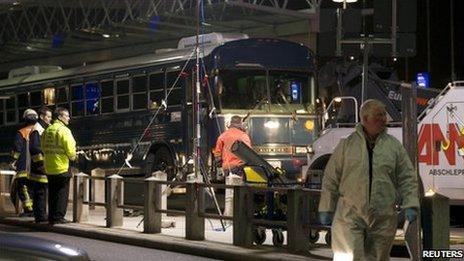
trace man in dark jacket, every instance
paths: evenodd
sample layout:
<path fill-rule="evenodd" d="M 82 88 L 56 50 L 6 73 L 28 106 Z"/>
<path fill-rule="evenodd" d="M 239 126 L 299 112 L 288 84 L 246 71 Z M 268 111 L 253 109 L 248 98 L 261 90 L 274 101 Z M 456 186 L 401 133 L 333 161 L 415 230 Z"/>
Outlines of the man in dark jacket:
<path fill-rule="evenodd" d="M 31 159 L 41 158 L 36 150 L 37 148 L 40 152 L 40 144 L 38 139 L 31 136 L 31 134 L 38 119 L 37 113 L 32 109 L 28 109 L 23 113 L 23 118 L 25 122 L 25 126 L 18 130 L 14 139 L 14 145 L 11 154 L 13 161 L 12 165 L 16 170 L 15 180 L 14 183 L 17 184 L 11 192 L 11 194 L 15 195 L 17 194 L 22 203 L 23 211 L 23 216 L 32 216 L 33 206 L 33 202 L 31 197 L 31 193 L 28 177 L 31 170 Z"/>
<path fill-rule="evenodd" d="M 47 222 L 46 205 L 46 197 L 48 181 L 47 177 L 44 171 L 43 160 L 43 154 L 40 147 L 40 137 L 44 131 L 50 124 L 52 116 L 51 109 L 44 107 L 39 110 L 39 116 L 38 121 L 35 125 L 33 130 L 29 136 L 33 146 L 30 147 L 31 155 L 33 155 L 31 165 L 31 170 L 29 174 L 29 180 L 32 190 L 33 206 L 34 204 L 33 210 L 36 224 L 37 223 Z"/>

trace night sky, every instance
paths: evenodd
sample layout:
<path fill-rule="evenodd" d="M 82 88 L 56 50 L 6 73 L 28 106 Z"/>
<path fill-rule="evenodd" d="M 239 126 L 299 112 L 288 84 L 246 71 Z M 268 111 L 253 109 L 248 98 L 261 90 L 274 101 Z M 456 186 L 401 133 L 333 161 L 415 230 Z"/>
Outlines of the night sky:
<path fill-rule="evenodd" d="M 431 58 L 430 65 L 431 83 L 434 88 L 442 88 L 447 82 L 451 81 L 451 57 L 450 0 L 430 0 L 430 48 Z M 417 0 L 418 9 L 417 22 L 417 53 L 416 57 L 409 59 L 409 66 L 408 71 L 409 81 L 418 72 L 427 71 L 427 33 L 426 0 Z M 461 14 L 464 10 L 464 1 L 460 0 L 453 0 L 454 6 L 454 46 L 455 68 L 456 80 L 464 80 L 464 19 Z M 401 78 L 405 78 L 405 62 L 402 58 L 397 68 Z"/>
<path fill-rule="evenodd" d="M 454 46 L 455 70 L 456 80 L 464 80 L 464 19 L 462 15 L 464 12 L 464 0 L 428 0 L 430 4 L 430 64 L 431 86 L 434 88 L 443 88 L 447 83 L 451 81 L 451 57 L 450 2 L 453 1 L 454 13 Z M 371 61 L 381 62 L 385 65 L 395 68 L 401 80 L 410 81 L 414 80 L 417 72 L 428 72 L 427 53 L 427 0 L 417 0 L 417 20 L 416 43 L 417 56 L 408 59 L 400 58 L 397 62 L 393 62 L 391 59 L 370 57 Z M 353 4 L 349 4 L 347 8 L 373 8 L 373 0 L 358 0 L 358 2 Z M 341 7 L 341 5 L 328 0 L 322 0 L 322 8 L 336 8 Z M 414 1 L 412 0 L 396 0 L 399 1 Z"/>

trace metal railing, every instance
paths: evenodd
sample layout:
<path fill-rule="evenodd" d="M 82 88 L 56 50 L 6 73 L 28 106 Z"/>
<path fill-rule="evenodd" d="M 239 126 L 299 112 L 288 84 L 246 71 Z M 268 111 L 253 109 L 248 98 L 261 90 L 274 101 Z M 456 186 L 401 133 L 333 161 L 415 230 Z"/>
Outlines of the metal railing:
<path fill-rule="evenodd" d="M 83 173 L 77 173 L 73 179 L 73 222 L 84 222 L 88 213 L 88 206 L 104 206 L 106 210 L 106 227 L 123 226 L 123 208 L 144 209 L 144 225 L 143 232 L 148 234 L 161 233 L 163 213 L 179 215 L 185 215 L 186 220 L 185 229 L 185 238 L 189 240 L 205 240 L 205 218 L 229 220 L 233 220 L 233 244 L 237 246 L 249 247 L 253 245 L 254 238 L 253 230 L 258 226 L 269 228 L 279 227 L 287 231 L 287 248 L 290 253 L 300 254 L 307 253 L 313 246 L 310 240 L 310 231 L 329 229 L 314 222 L 317 212 L 317 199 L 320 194 L 320 190 L 297 187 L 263 187 L 246 185 L 236 186 L 217 184 L 211 186 L 216 189 L 234 189 L 233 208 L 233 216 L 228 216 L 206 213 L 205 208 L 205 190 L 209 187 L 203 183 L 197 183 L 162 181 L 153 177 L 142 179 L 126 178 L 116 175 L 104 177 L 92 177 Z M 423 242 L 424 247 L 436 246 L 448 250 L 449 242 L 445 239 L 449 237 L 449 199 L 437 194 L 432 197 L 426 198 L 422 211 L 425 222 L 423 233 Z M 285 220 L 269 220 L 255 217 L 256 210 L 253 196 L 258 193 L 278 193 L 287 196 L 286 206 L 287 208 Z M 186 186 L 186 207 L 185 211 L 162 208 L 163 185 Z M 124 204 L 123 191 L 124 182 L 144 184 L 144 206 Z M 89 200 L 89 184 L 90 180 L 105 180 L 105 202 L 97 202 Z M 9 187 L 10 178 L 16 173 L 14 171 L 0 170 L 0 182 L 2 189 L 2 197 L 10 192 L 3 189 Z M 0 200 L 0 210 L 5 210 L 4 202 Z"/>
<path fill-rule="evenodd" d="M 144 215 L 144 221 L 143 232 L 148 234 L 161 233 L 162 223 L 162 214 L 185 215 L 185 238 L 189 240 L 205 240 L 205 219 L 233 220 L 233 244 L 237 246 L 249 247 L 253 246 L 253 230 L 258 226 L 268 228 L 279 228 L 287 231 L 287 249 L 293 253 L 307 253 L 312 246 L 309 240 L 310 230 L 313 223 L 310 218 L 310 197 L 320 194 L 320 190 L 312 190 L 299 187 L 263 187 L 246 185 L 238 186 L 219 184 L 211 184 L 212 189 L 234 189 L 233 208 L 233 216 L 227 216 L 206 212 L 205 198 L 208 187 L 205 183 L 199 183 L 164 181 L 151 177 L 144 179 L 126 178 L 116 175 L 110 175 L 105 178 L 99 177 L 92 177 L 81 173 L 74 176 L 73 193 L 73 222 L 81 222 L 85 219 L 83 210 L 85 205 L 106 206 L 106 227 L 110 228 L 123 225 L 123 209 L 143 209 Z M 271 220 L 256 217 L 254 195 L 260 193 L 276 193 L 287 196 L 286 208 L 286 220 Z M 175 210 L 161 207 L 163 192 L 162 185 L 179 186 L 185 186 L 186 210 Z M 124 204 L 123 193 L 124 183 L 133 183 L 144 184 L 144 206 Z M 105 202 L 95 202 L 89 200 L 88 184 L 90 179 L 105 180 Z"/>

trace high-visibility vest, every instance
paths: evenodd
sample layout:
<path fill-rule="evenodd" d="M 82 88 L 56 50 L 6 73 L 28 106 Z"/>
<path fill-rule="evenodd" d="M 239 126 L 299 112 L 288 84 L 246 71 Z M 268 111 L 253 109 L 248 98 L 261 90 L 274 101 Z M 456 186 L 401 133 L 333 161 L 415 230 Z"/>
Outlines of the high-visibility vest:
<path fill-rule="evenodd" d="M 67 172 L 69 168 L 69 160 L 76 160 L 76 143 L 70 129 L 66 127 L 64 123 L 59 120 L 55 120 L 55 122 L 45 130 L 41 138 L 41 144 L 42 150 L 44 154 L 44 163 L 45 171 L 47 175 L 55 175 Z"/>
<path fill-rule="evenodd" d="M 40 146 L 40 141 L 39 134 L 37 130 L 35 125 L 29 125 L 19 129 L 15 137 L 14 146 L 11 155 L 15 162 L 17 174 L 16 173 L 16 178 L 28 178 L 28 179 L 43 183 L 47 183 L 48 182 L 47 178 L 43 172 L 43 155 Z"/>

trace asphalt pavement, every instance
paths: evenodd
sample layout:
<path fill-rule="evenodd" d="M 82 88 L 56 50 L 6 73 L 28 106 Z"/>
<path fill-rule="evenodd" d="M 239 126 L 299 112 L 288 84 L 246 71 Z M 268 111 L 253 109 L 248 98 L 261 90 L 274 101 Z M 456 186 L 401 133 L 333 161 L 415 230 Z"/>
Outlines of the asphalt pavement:
<path fill-rule="evenodd" d="M 213 259 L 173 252 L 129 245 L 80 237 L 55 233 L 34 230 L 29 228 L 15 226 L 11 226 L 0 224 L 0 232 L 5 232 L 14 233 L 31 236 L 44 239 L 52 240 L 68 246 L 72 246 L 86 251 L 91 259 L 97 261 L 105 261 L 146 260 L 176 260 L 181 261 L 202 260 L 217 260 Z"/>

